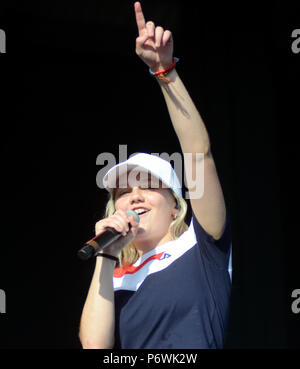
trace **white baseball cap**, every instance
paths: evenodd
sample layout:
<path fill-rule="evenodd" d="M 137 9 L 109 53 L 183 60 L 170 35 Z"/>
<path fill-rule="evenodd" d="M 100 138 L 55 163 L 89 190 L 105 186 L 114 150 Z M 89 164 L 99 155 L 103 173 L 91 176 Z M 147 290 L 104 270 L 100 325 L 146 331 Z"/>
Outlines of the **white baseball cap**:
<path fill-rule="evenodd" d="M 148 173 L 161 180 L 164 186 L 170 189 L 179 196 L 182 197 L 182 192 L 181 185 L 175 171 L 174 170 L 169 162 L 155 155 L 144 153 L 138 153 L 129 158 L 129 159 L 114 166 L 106 173 L 103 179 L 103 184 L 105 189 L 110 192 L 117 187 L 116 182 L 117 178 L 126 173 L 130 171 L 137 173 Z M 130 186 L 130 178 L 129 181 Z"/>

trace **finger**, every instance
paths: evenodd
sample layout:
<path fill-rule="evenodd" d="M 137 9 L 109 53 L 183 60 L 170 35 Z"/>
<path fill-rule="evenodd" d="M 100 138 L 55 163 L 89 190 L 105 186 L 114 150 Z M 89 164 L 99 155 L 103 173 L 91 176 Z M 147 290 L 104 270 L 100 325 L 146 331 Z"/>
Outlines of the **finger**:
<path fill-rule="evenodd" d="M 125 230 L 124 225 L 120 219 L 114 218 L 113 218 L 108 221 L 107 226 L 108 227 L 115 229 L 116 231 L 120 233 L 124 236 L 128 233 Z"/>
<path fill-rule="evenodd" d="M 137 228 L 139 224 L 140 223 L 136 221 L 133 215 L 129 216 L 129 221 L 131 225 L 132 228 Z"/>
<path fill-rule="evenodd" d="M 95 228 L 95 234 L 97 235 L 104 231 L 105 229 L 105 225 L 104 227 L 103 221 L 100 221 L 96 223 Z"/>
<path fill-rule="evenodd" d="M 171 31 L 168 30 L 164 31 L 164 33 L 162 39 L 162 45 L 164 46 L 170 41 L 171 43 L 172 39 L 172 35 Z"/>
<path fill-rule="evenodd" d="M 108 219 L 104 219 L 102 220 L 97 223 L 96 224 L 95 229 L 95 233 L 97 236 L 105 232 L 108 227 L 110 227 L 110 220 Z"/>
<path fill-rule="evenodd" d="M 160 47 L 161 46 L 162 38 L 164 33 L 164 29 L 161 27 L 159 26 L 155 28 L 155 43 L 156 47 Z"/>
<path fill-rule="evenodd" d="M 128 215 L 124 212 L 119 212 L 119 213 L 114 215 L 114 219 L 121 228 L 122 233 L 127 233 L 129 230 L 129 222 Z"/>
<path fill-rule="evenodd" d="M 149 20 L 146 24 L 146 27 L 148 34 L 149 37 L 154 37 L 155 35 L 155 26 L 154 22 L 150 21 Z"/>
<path fill-rule="evenodd" d="M 136 53 L 139 55 L 142 51 L 143 46 L 146 41 L 147 41 L 149 37 L 147 32 L 146 31 L 143 35 L 137 38 L 136 39 Z"/>
<path fill-rule="evenodd" d="M 142 10 L 141 5 L 139 2 L 135 2 L 134 6 L 135 12 L 136 21 L 138 29 L 139 35 L 141 35 L 146 27 L 145 20 Z"/>
<path fill-rule="evenodd" d="M 115 212 L 115 216 L 120 220 L 128 232 L 129 228 L 129 224 L 128 226 L 129 221 L 129 217 L 127 213 L 123 210 L 120 209 Z"/>
<path fill-rule="evenodd" d="M 120 216 L 121 215 L 117 216 L 114 215 L 110 217 L 102 220 L 97 223 L 96 222 L 95 233 L 97 235 L 99 235 L 103 233 L 108 229 L 106 228 L 112 228 L 121 233 L 124 235 L 126 234 L 126 229 L 127 227 L 129 231 L 128 223 Z"/>

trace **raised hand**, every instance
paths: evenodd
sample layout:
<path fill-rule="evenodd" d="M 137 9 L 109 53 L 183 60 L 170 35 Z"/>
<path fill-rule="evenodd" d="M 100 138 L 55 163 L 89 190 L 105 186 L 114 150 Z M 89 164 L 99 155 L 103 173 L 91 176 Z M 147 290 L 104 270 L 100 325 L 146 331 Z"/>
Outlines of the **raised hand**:
<path fill-rule="evenodd" d="M 135 2 L 134 6 L 136 19 L 139 35 L 136 39 L 136 53 L 154 72 L 160 70 L 167 68 L 172 62 L 173 52 L 173 40 L 171 31 L 165 30 L 160 26 L 155 26 L 154 21 L 148 21 L 146 24 L 140 2 Z"/>

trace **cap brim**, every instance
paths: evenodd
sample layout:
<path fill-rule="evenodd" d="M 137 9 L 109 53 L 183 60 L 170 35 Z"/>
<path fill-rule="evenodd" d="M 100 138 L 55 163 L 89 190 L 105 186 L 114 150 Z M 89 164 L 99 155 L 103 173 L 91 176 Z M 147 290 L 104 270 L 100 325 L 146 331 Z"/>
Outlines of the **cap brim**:
<path fill-rule="evenodd" d="M 110 169 L 104 177 L 103 182 L 104 186 L 107 191 L 111 192 L 117 188 L 126 188 L 129 184 L 129 186 L 133 187 L 135 182 L 135 173 L 142 173 L 151 174 L 151 185 L 153 188 L 157 188 L 161 187 L 159 181 L 163 184 L 163 188 L 170 188 L 168 184 L 164 182 L 162 178 L 158 176 L 147 168 L 140 165 L 129 164 L 124 162 L 117 165 Z M 118 179 L 128 172 L 133 172 L 131 177 L 130 175 L 126 178 L 120 183 Z"/>

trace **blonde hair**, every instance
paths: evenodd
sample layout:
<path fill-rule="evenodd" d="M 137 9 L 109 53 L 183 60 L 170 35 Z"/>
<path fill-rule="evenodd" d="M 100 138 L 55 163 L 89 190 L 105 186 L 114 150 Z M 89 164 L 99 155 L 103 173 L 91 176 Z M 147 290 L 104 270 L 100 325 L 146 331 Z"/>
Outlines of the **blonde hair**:
<path fill-rule="evenodd" d="M 170 223 L 169 230 L 171 236 L 173 240 L 177 239 L 182 233 L 188 229 L 188 226 L 185 222 L 185 218 L 187 211 L 187 204 L 185 200 L 169 189 L 175 199 L 176 203 L 176 207 L 179 211 L 178 216 Z M 120 252 L 119 257 L 119 267 L 126 267 L 135 263 L 138 259 L 139 255 L 132 241 Z M 106 206 L 105 213 L 105 217 L 111 216 L 115 211 L 115 206 L 114 191 L 109 194 L 109 199 Z"/>

